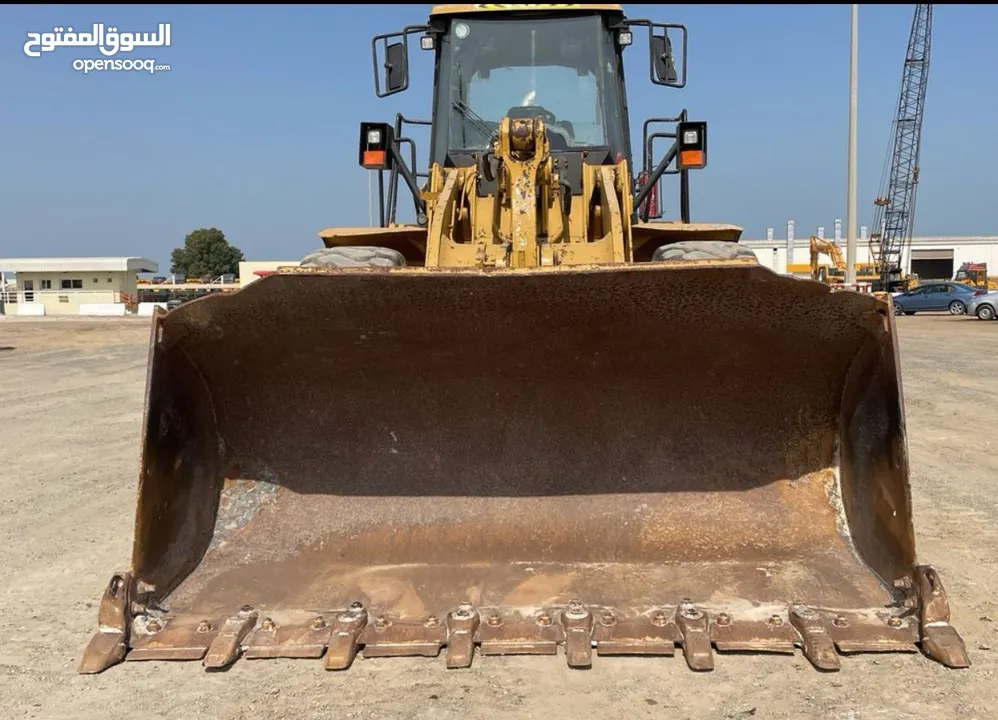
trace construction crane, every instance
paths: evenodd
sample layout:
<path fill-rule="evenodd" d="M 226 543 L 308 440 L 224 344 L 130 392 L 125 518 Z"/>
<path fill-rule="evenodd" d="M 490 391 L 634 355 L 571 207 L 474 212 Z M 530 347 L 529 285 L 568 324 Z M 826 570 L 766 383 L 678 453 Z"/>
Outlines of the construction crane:
<path fill-rule="evenodd" d="M 870 240 L 870 249 L 882 290 L 890 290 L 908 284 L 902 266 L 903 256 L 911 241 L 918 179 L 921 135 L 930 59 L 932 4 L 918 4 L 915 8 L 903 69 L 902 80 L 897 109 L 892 128 L 892 137 L 877 199 Z"/>

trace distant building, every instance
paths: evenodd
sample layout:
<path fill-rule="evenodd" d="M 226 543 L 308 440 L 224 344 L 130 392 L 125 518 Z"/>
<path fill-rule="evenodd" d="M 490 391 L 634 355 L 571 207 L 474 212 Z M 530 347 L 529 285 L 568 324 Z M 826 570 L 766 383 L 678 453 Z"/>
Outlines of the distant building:
<path fill-rule="evenodd" d="M 0 258 L 0 273 L 16 272 L 16 294 L 7 291 L 3 300 L 4 312 L 8 314 L 29 315 L 124 315 L 129 312 L 135 312 L 138 300 L 137 273 L 154 273 L 158 271 L 158 263 L 150 259 L 138 257 L 78 258 Z"/>
<path fill-rule="evenodd" d="M 989 276 L 998 274 L 998 236 L 917 236 L 912 238 L 910 247 L 903 252 L 901 265 L 905 273 L 917 275 L 921 281 L 952 279 L 962 264 L 970 262 L 987 264 Z M 809 276 L 810 268 L 809 233 L 796 234 L 793 253 L 788 266 L 786 238 L 775 238 L 771 240 L 740 240 L 756 253 L 760 263 L 774 270 L 802 276 Z M 873 261 L 868 238 L 858 238 L 856 264 L 861 265 L 871 265 Z M 830 260 L 826 255 L 819 258 L 820 265 L 830 265 Z M 838 242 L 844 254 L 846 250 L 846 240 L 843 236 Z M 826 233 L 826 239 L 833 239 Z"/>

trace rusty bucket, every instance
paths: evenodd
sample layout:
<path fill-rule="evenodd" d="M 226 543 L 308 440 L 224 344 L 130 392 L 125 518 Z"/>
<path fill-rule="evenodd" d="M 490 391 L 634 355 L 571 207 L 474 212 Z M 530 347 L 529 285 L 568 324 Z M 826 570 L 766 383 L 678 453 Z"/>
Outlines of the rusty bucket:
<path fill-rule="evenodd" d="M 356 656 L 446 655 L 449 667 L 467 667 L 477 654 L 557 654 L 560 647 L 571 667 L 589 667 L 595 655 L 682 655 L 693 670 L 712 669 L 715 651 L 803 652 L 819 669 L 839 668 L 839 652 L 919 650 L 951 667 L 969 665 L 962 641 L 950 624 L 946 596 L 936 571 L 916 562 L 901 387 L 893 315 L 883 297 L 839 291 L 739 261 L 509 271 L 359 268 L 285 269 L 231 294 L 200 299 L 154 317 L 132 565 L 109 582 L 100 608 L 100 628 L 84 655 L 81 672 L 97 672 L 122 660 L 189 660 L 220 668 L 242 657 L 322 657 L 325 668 L 346 669 Z"/>

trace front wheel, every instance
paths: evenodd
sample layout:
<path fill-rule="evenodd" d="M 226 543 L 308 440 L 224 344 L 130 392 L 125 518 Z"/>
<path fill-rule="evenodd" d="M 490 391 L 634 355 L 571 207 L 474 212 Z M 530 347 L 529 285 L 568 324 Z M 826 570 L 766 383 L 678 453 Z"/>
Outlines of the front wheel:
<path fill-rule="evenodd" d="M 995 308 L 987 304 L 982 304 L 977 308 L 976 315 L 980 320 L 991 320 L 995 319 L 996 313 Z"/>
<path fill-rule="evenodd" d="M 900 315 L 904 314 L 903 306 L 899 302 L 894 302 L 893 307 L 895 315 Z"/>
<path fill-rule="evenodd" d="M 966 307 L 963 301 L 955 300 L 950 303 L 948 308 L 951 315 L 961 315 L 966 313 Z"/>

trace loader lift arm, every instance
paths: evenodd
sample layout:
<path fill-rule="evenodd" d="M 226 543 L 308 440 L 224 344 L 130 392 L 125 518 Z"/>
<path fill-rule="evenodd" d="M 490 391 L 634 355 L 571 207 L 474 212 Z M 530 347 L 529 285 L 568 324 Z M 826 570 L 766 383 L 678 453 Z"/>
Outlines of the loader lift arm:
<path fill-rule="evenodd" d="M 642 169 L 636 180 L 634 198 L 635 218 L 645 222 L 663 217 L 660 201 L 660 179 L 666 175 L 680 175 L 679 198 L 680 218 L 683 223 L 691 223 L 689 173 L 690 167 L 680 169 L 678 161 L 680 148 L 679 135 L 676 128 L 688 122 L 688 112 L 684 108 L 678 117 L 650 118 L 644 122 L 643 132 L 645 152 Z M 397 223 L 400 180 L 404 181 L 413 199 L 416 223 L 426 226 L 426 208 L 420 194 L 422 190 L 418 185 L 419 180 L 428 181 L 429 172 L 413 170 L 417 167 L 416 146 L 414 139 L 403 135 L 404 125 L 432 126 L 432 121 L 406 118 L 398 112 L 394 123 L 392 136 L 394 140 L 393 162 L 388 172 L 386 198 L 386 182 L 384 168 L 377 168 L 379 224 L 383 228 Z M 658 163 L 653 166 L 654 142 L 659 139 L 668 139 L 672 141 Z M 649 132 L 651 124 L 673 124 L 674 130 Z M 401 154 L 403 143 L 410 149 L 408 163 Z"/>

